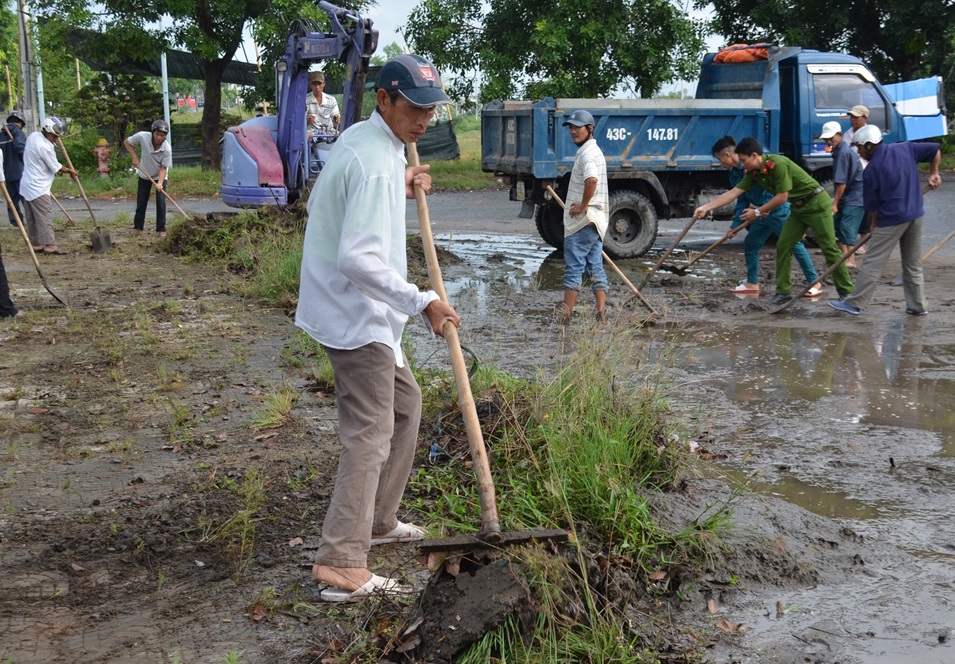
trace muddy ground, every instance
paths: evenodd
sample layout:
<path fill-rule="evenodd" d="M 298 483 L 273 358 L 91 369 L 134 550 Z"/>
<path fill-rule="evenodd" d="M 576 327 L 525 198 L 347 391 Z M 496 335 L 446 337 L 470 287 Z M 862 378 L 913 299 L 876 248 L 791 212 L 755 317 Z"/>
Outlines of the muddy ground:
<path fill-rule="evenodd" d="M 114 246 L 104 255 L 91 254 L 84 230 L 59 229 L 58 238 L 70 256 L 40 258 L 46 280 L 71 306 L 60 309 L 45 291 L 12 230 L 0 231 L 15 300 L 27 316 L 0 324 L 0 662 L 24 663 L 217 662 L 330 662 L 353 646 L 349 626 L 364 625 L 370 638 L 393 631 L 404 607 L 324 607 L 308 572 L 336 467 L 335 398 L 316 379 L 287 314 L 233 295 L 234 276 L 205 266 L 185 263 L 163 251 L 154 235 L 133 236 L 126 228 L 112 227 Z M 734 528 L 709 571 L 668 589 L 637 588 L 633 622 L 669 661 L 753 662 L 832 662 L 901 661 L 868 658 L 876 634 L 845 632 L 825 619 L 788 623 L 792 608 L 777 599 L 795 590 L 850 587 L 891 566 L 906 566 L 907 554 L 834 521 L 772 497 L 752 495 L 734 501 Z M 591 334 L 591 300 L 583 294 L 576 321 L 564 329 L 550 315 L 560 295 L 560 262 L 535 237 L 443 234 L 438 239 L 465 261 L 445 268 L 449 291 L 466 321 L 461 340 L 481 357 L 526 378 L 554 368 L 574 348 L 574 334 Z M 853 320 L 828 312 L 823 301 L 800 303 L 784 316 L 770 316 L 765 297 L 738 299 L 726 291 L 743 273 L 739 247 L 715 252 L 694 278 L 662 274 L 645 292 L 662 316 L 645 344 L 649 355 L 664 344 L 668 329 L 685 336 L 694 324 L 755 325 L 767 330 L 813 325 L 825 331 L 848 329 Z M 732 497 L 723 466 L 704 460 L 683 493 L 655 499 L 659 514 L 679 526 L 689 524 L 714 504 Z M 954 263 L 947 257 L 927 267 L 932 315 L 926 324 L 936 335 L 948 335 L 955 320 Z M 423 587 L 428 577 L 410 548 L 392 547 L 373 556 L 373 564 Z M 644 319 L 643 307 L 616 286 L 610 326 L 633 327 Z M 688 436 L 731 458 L 734 453 L 701 418 L 688 418 Z M 290 418 L 276 429 L 267 424 L 268 406 L 285 387 L 297 396 Z M 912 637 L 944 658 L 952 655 L 943 621 Z M 883 289 L 877 298 L 875 316 L 900 316 L 900 292 Z M 444 361 L 440 346 L 413 331 L 419 354 L 438 366 Z M 747 636 L 755 612 L 777 626 Z M 646 260 L 620 265 L 637 282 Z M 762 269 L 769 279 L 773 262 L 764 260 Z"/>

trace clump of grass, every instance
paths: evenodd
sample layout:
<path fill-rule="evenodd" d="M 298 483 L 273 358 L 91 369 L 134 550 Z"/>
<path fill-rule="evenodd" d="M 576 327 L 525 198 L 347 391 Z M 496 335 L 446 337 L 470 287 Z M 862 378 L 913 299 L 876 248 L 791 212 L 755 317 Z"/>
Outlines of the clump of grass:
<path fill-rule="evenodd" d="M 233 273 L 244 277 L 236 286 L 243 295 L 263 298 L 275 306 L 285 309 L 294 308 L 297 299 L 303 235 L 306 216 L 302 205 L 284 210 L 268 209 L 259 212 L 249 211 L 233 215 L 219 215 L 212 219 L 194 217 L 174 222 L 169 228 L 168 245 L 173 253 L 191 260 L 221 265 Z"/>
<path fill-rule="evenodd" d="M 300 396 L 289 384 L 284 384 L 278 389 L 273 389 L 265 396 L 263 406 L 253 417 L 252 428 L 258 430 L 279 428 L 290 421 L 292 407 Z"/>
<path fill-rule="evenodd" d="M 674 425 L 669 420 L 662 375 L 654 366 L 641 367 L 640 354 L 625 331 L 574 340 L 577 352 L 553 375 L 528 383 L 491 368 L 480 369 L 471 380 L 495 479 L 502 529 L 510 531 L 539 527 L 558 527 L 573 531 L 578 539 L 577 560 L 569 560 L 536 550 L 508 553 L 523 564 L 540 605 L 535 633 L 529 640 L 514 621 L 485 636 L 461 661 L 582 661 L 639 663 L 657 660 L 639 644 L 631 625 L 593 587 L 587 576 L 593 551 L 638 576 L 663 566 L 705 560 L 718 542 L 729 515 L 729 505 L 711 506 L 692 527 L 675 533 L 654 520 L 645 495 L 678 487 L 688 468 L 688 453 L 671 442 Z M 434 376 L 422 383 L 427 412 L 442 413 L 441 443 L 451 456 L 450 464 L 419 469 L 409 486 L 416 497 L 415 508 L 429 515 L 433 525 L 463 533 L 474 530 L 479 503 L 472 471 L 466 467 L 467 449 L 447 386 Z"/>

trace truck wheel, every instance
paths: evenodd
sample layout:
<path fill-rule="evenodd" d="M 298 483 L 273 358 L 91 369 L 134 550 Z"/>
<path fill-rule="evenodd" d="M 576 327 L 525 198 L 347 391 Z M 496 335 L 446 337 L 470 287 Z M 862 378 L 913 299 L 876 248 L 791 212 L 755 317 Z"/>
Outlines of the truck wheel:
<path fill-rule="evenodd" d="M 658 222 L 656 210 L 646 197 L 633 191 L 623 190 L 611 194 L 609 199 L 610 215 L 608 230 L 603 240 L 605 250 L 613 258 L 635 258 L 643 255 L 651 248 L 657 236 Z"/>
<path fill-rule="evenodd" d="M 563 222 L 563 211 L 557 204 L 552 203 L 542 206 L 537 206 L 535 214 L 535 220 L 537 229 L 542 239 L 551 246 L 559 250 L 563 250 L 563 239 L 564 235 Z"/>

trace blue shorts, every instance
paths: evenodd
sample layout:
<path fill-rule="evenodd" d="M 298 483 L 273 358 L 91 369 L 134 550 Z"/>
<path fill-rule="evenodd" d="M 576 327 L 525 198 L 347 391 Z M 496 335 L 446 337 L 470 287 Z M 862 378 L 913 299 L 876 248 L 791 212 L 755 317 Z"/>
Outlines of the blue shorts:
<path fill-rule="evenodd" d="M 846 206 L 834 215 L 834 227 L 836 239 L 843 244 L 849 246 L 854 246 L 857 242 L 859 231 L 864 215 L 864 206 Z"/>
<path fill-rule="evenodd" d="M 608 281 L 603 266 L 603 245 L 594 225 L 589 225 L 569 236 L 565 236 L 563 249 L 565 258 L 564 289 L 579 291 L 582 284 L 582 278 L 585 271 L 590 275 L 593 292 L 608 290 Z"/>

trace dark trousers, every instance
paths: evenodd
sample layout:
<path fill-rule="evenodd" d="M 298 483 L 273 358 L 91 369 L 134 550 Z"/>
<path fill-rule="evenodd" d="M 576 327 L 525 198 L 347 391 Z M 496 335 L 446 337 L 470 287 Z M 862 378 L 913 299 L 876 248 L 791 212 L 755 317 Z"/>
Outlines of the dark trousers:
<path fill-rule="evenodd" d="M 21 205 L 22 198 L 20 195 L 20 180 L 6 180 L 6 187 L 19 217 L 23 220 L 23 213 Z M 8 218 L 11 224 L 12 225 L 17 226 L 13 211 L 7 204 Z"/>
<path fill-rule="evenodd" d="M 17 314 L 18 310 L 10 298 L 9 286 L 2 259 L 2 250 L 0 250 L 0 317 L 11 317 Z"/>
<path fill-rule="evenodd" d="M 150 180 L 143 178 L 139 178 L 137 193 L 137 204 L 134 219 L 134 228 L 138 230 L 144 230 L 146 209 L 153 188 L 153 184 Z M 166 195 L 157 192 L 156 201 L 156 232 L 165 232 L 166 228 Z M 168 184 L 168 179 L 162 183 L 164 191 Z"/>

